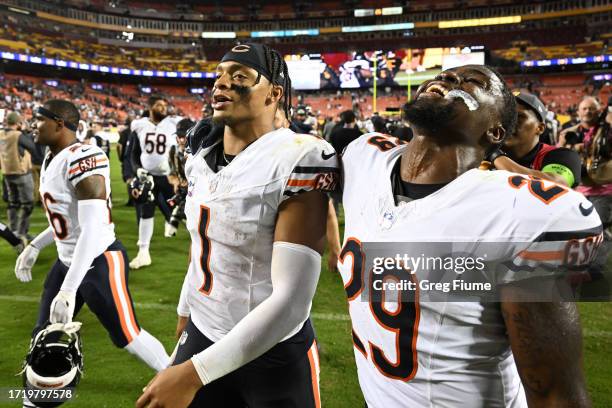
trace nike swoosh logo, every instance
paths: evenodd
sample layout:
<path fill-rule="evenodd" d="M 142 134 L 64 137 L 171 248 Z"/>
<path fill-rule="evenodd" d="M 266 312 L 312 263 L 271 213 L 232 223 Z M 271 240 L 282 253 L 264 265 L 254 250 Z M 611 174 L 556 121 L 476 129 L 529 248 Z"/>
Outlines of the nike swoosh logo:
<path fill-rule="evenodd" d="M 583 203 L 581 202 L 579 206 L 579 209 L 583 216 L 588 216 L 592 213 L 594 209 L 594 205 L 592 203 L 591 206 L 589 208 L 585 208 L 583 207 Z"/>
<path fill-rule="evenodd" d="M 85 152 L 91 149 L 91 147 L 87 148 L 82 148 L 82 152 Z"/>
<path fill-rule="evenodd" d="M 336 153 L 334 152 L 330 154 L 327 154 L 323 151 L 322 150 L 321 156 L 323 160 L 327 160 L 333 157 Z"/>

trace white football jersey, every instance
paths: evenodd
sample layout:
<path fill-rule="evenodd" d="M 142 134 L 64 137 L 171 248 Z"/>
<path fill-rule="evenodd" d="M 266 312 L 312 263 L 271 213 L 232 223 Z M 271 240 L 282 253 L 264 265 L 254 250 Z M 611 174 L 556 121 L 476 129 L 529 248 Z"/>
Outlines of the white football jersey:
<path fill-rule="evenodd" d="M 131 124 L 131 131 L 136 132 L 141 150 L 140 160 L 144 169 L 156 176 L 170 175 L 169 159 L 168 161 L 170 147 L 177 144 L 176 139 L 176 124 L 183 118 L 178 116 L 167 116 L 155 126 L 147 117 L 134 120 Z"/>
<path fill-rule="evenodd" d="M 340 257 L 339 268 L 347 293 L 352 324 L 355 356 L 361 388 L 369 408 L 425 407 L 527 407 L 525 394 L 516 368 L 498 302 L 410 302 L 399 305 L 396 297 L 389 308 L 386 298 L 382 308 L 358 296 L 365 256 L 361 250 L 366 242 L 421 242 L 517 242 L 516 247 L 509 247 L 510 261 L 520 265 L 543 256 L 553 263 L 562 263 L 563 251 L 572 237 L 601 237 L 601 223 L 591 204 L 580 194 L 563 187 L 504 171 L 470 170 L 439 190 L 421 199 L 395 204 L 391 176 L 394 165 L 411 144 L 402 144 L 395 138 L 375 133 L 364 135 L 349 145 L 343 154 L 345 229 L 344 247 Z M 501 282 L 516 281 L 524 276 L 505 274 Z"/>
<path fill-rule="evenodd" d="M 187 160 L 185 172 L 188 180 L 188 190 L 185 208 L 186 222 L 191 238 L 190 263 L 186 278 L 187 289 L 185 298 L 189 308 L 192 321 L 205 336 L 216 342 L 226 335 L 238 322 L 272 293 L 271 264 L 274 234 L 278 209 L 283 201 L 302 192 L 314 190 L 329 191 L 336 186 L 338 173 L 337 158 L 331 145 L 315 136 L 296 134 L 288 129 L 280 129 L 263 135 L 239 154 L 225 167 L 215 174 L 204 158 L 219 142 L 199 150 Z M 288 337 L 301 329 L 301 324 Z"/>
<path fill-rule="evenodd" d="M 78 201 L 74 187 L 85 178 L 94 175 L 104 176 L 107 200 L 109 204 L 108 217 L 102 230 L 98 231 L 96 238 L 110 245 L 115 241 L 114 225 L 111 219 L 110 200 L 111 193 L 109 160 L 100 148 L 94 145 L 76 143 L 65 148 L 55 156 L 48 152 L 41 169 L 39 190 L 49 223 L 53 230 L 59 258 L 66 266 L 70 265 L 75 247 L 80 233 L 80 228 L 78 220 Z"/>

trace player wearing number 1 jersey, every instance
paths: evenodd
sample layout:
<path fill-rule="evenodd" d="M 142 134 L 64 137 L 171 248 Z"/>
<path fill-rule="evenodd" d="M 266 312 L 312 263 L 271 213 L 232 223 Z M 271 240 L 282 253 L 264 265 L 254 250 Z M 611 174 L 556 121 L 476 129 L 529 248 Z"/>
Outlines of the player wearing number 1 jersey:
<path fill-rule="evenodd" d="M 550 302 L 526 303 L 514 300 L 530 290 L 535 283 L 545 284 L 553 279 L 568 252 L 580 248 L 586 251 L 586 259 L 601 240 L 601 223 L 597 214 L 582 195 L 554 183 L 503 171 L 490 172 L 478 169 L 481 159 L 500 146 L 506 134 L 511 134 L 516 122 L 516 107 L 513 96 L 499 75 L 486 66 L 465 66 L 445 71 L 437 78 L 422 85 L 413 101 L 404 106 L 404 114 L 415 134 L 409 145 L 380 134 L 366 134 L 348 146 L 342 157 L 344 173 L 345 238 L 339 266 L 349 301 L 355 356 L 361 388 L 369 408 L 422 407 L 584 407 L 590 405 L 582 369 L 581 331 L 576 304 Z M 363 243 L 431 242 L 476 243 L 502 241 L 510 271 L 498 280 L 501 303 L 485 302 L 427 302 L 416 299 L 402 302 L 385 298 L 385 303 L 363 294 L 368 281 Z M 531 269 L 538 261 L 546 261 L 552 268 Z M 417 270 L 413 280 L 422 281 L 423 276 Z M 396 274 L 411 275 L 403 269 Z"/>
<path fill-rule="evenodd" d="M 176 125 L 183 117 L 168 115 L 168 104 L 162 97 L 152 96 L 149 100 L 149 116 L 134 120 L 131 124 L 131 130 L 135 136 L 132 140 L 131 155 L 131 166 L 135 172 L 134 176 L 139 178 L 150 174 L 153 178 L 153 202 L 136 203 L 139 220 L 138 254 L 130 263 L 130 268 L 137 269 L 151 264 L 149 248 L 154 228 L 154 215 L 156 206 L 160 208 L 166 220 L 164 236 L 171 237 L 177 230 L 169 223 L 171 211 L 166 201 L 174 195 L 173 189 L 167 178 L 170 174 L 169 155 L 170 147 L 176 145 Z"/>
<path fill-rule="evenodd" d="M 46 278 L 37 321 L 33 336 L 48 323 L 70 323 L 85 302 L 105 327 L 114 344 L 131 352 L 157 371 L 167 367 L 169 358 L 160 342 L 139 326 L 128 286 L 128 272 L 126 252 L 121 243 L 115 236 L 110 207 L 110 172 L 108 159 L 99 147 L 80 143 L 75 136 L 80 113 L 72 103 L 61 100 L 50 100 L 37 110 L 35 137 L 37 142 L 50 147 L 41 169 L 40 193 L 50 226 L 37 236 L 26 248 L 18 258 L 15 271 L 18 279 L 24 282 L 31 281 L 31 269 L 41 249 L 54 241 L 57 248 L 58 258 Z"/>
<path fill-rule="evenodd" d="M 338 176 L 337 159 L 332 147 L 324 140 L 308 135 L 299 135 L 288 129 L 274 129 L 274 119 L 280 101 L 286 116 L 289 110 L 291 86 L 286 63 L 278 52 L 259 44 L 241 44 L 226 53 L 218 67 L 213 94 L 214 121 L 221 125 L 221 132 L 210 132 L 186 163 L 188 191 L 185 209 L 191 240 L 191 258 L 178 309 L 180 338 L 173 365 L 155 378 L 137 402 L 137 406 L 192 407 L 298 407 L 311 408 L 320 407 L 317 349 L 309 316 L 311 303 L 318 279 L 325 236 L 328 201 L 325 192 L 334 188 Z"/>

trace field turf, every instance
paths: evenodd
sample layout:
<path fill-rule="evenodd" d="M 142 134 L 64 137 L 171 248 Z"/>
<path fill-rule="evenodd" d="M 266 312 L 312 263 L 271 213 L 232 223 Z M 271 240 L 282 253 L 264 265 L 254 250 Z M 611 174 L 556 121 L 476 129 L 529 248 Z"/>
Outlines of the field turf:
<path fill-rule="evenodd" d="M 340 277 L 324 267 L 313 306 L 313 319 L 321 348 L 321 383 L 322 403 L 323 407 L 364 407 L 356 375 L 345 296 Z M 16 252 L 2 240 L 0 247 L 0 313 L 2 320 L 0 327 L 0 376 L 0 406 L 20 406 L 20 402 L 6 402 L 7 388 L 21 387 L 21 377 L 16 375 L 19 371 L 29 343 L 30 333 L 37 316 L 38 301 L 46 273 L 57 257 L 53 244 L 41 252 L 33 272 L 33 281 L 25 284 L 16 280 L 13 270 Z M 130 272 L 129 283 L 136 306 L 137 318 L 142 327 L 160 339 L 169 352 L 173 349 L 176 320 L 175 309 L 186 268 L 188 253 L 188 235 L 182 226 L 175 238 L 163 238 L 163 220 L 158 212 L 151 249 L 153 263 L 150 267 Z M 115 348 L 94 315 L 85 307 L 76 319 L 83 322 L 82 334 L 84 354 L 85 374 L 77 390 L 77 396 L 67 407 L 132 407 L 142 388 L 154 375 L 153 371 L 127 352 Z M 596 407 L 612 407 L 612 401 L 612 303 L 584 303 L 580 305 L 584 335 L 584 362 L 590 393 Z M 130 257 L 136 256 L 137 226 L 134 208 L 125 206 L 126 190 L 120 178 L 119 165 L 114 151 L 112 157 L 113 218 L 118 236 L 127 249 Z M 38 233 L 48 225 L 41 208 L 37 207 L 33 212 L 31 233 Z M 0 201 L 0 220 L 6 221 L 6 204 Z"/>

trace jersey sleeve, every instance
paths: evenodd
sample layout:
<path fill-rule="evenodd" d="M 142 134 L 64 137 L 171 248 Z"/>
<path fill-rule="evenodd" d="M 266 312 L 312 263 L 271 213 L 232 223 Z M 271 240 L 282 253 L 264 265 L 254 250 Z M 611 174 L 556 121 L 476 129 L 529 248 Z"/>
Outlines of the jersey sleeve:
<path fill-rule="evenodd" d="M 281 202 L 302 193 L 316 190 L 328 193 L 334 192 L 338 188 L 340 174 L 338 160 L 336 152 L 330 144 L 323 140 L 315 139 L 314 143 L 310 143 L 305 147 L 303 152 L 287 178 L 283 188 Z"/>
<path fill-rule="evenodd" d="M 574 196 L 570 205 L 566 205 L 535 239 L 527 243 L 515 243 L 515 250 L 510 260 L 504 264 L 504 273 L 500 275 L 501 283 L 510 283 L 536 277 L 558 277 L 587 269 L 597 256 L 603 241 L 603 230 L 601 221 L 591 202 L 579 194 L 572 192 Z"/>
<path fill-rule="evenodd" d="M 109 160 L 102 150 L 98 146 L 90 145 L 80 145 L 74 149 L 69 157 L 67 176 L 70 183 L 75 186 L 83 179 L 92 175 L 101 175 L 106 178 L 110 178 Z"/>

